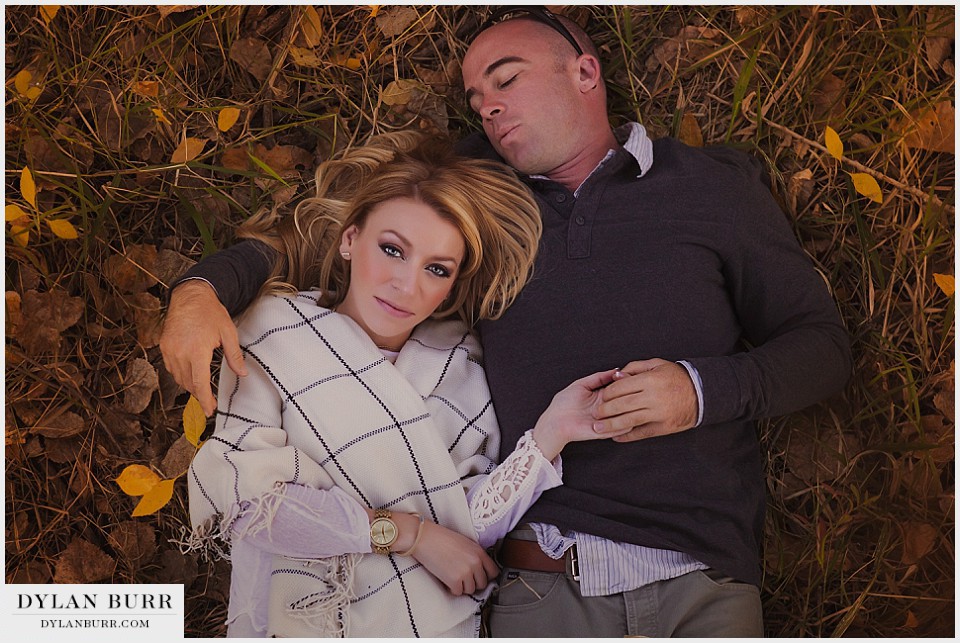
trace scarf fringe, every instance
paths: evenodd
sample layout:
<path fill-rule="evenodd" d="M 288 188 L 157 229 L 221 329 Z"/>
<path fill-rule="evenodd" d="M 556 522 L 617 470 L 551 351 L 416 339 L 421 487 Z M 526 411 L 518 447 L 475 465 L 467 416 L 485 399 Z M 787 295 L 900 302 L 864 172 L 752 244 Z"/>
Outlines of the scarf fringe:
<path fill-rule="evenodd" d="M 295 602 L 286 606 L 286 615 L 300 622 L 321 637 L 345 638 L 350 636 L 350 602 L 355 596 L 353 589 L 354 570 L 360 559 L 360 554 L 346 554 L 315 561 L 310 566 L 311 572 L 324 576 L 325 591 L 308 594 Z"/>

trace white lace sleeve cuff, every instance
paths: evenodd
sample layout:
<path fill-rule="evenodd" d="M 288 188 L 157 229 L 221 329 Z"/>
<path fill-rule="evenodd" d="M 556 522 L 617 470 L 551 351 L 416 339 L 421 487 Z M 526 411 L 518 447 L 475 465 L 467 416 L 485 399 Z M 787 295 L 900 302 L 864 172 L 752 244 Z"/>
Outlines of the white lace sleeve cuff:
<path fill-rule="evenodd" d="M 546 460 L 533 438 L 532 431 L 528 431 L 520 438 L 514 451 L 484 480 L 473 487 L 468 495 L 468 500 L 472 517 L 480 539 L 480 544 L 485 547 L 491 545 L 513 528 L 523 515 L 544 491 L 562 484 L 562 470 L 559 456 L 552 462 Z"/>

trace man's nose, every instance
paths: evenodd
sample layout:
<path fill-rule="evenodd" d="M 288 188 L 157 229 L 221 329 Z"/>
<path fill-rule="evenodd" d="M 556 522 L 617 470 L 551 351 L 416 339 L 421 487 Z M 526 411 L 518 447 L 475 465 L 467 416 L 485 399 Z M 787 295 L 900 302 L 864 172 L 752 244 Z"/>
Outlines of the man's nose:
<path fill-rule="evenodd" d="M 479 113 L 483 118 L 488 119 L 492 118 L 500 114 L 503 110 L 503 106 L 501 102 L 495 99 L 490 98 L 490 99 L 485 98 L 480 105 Z"/>

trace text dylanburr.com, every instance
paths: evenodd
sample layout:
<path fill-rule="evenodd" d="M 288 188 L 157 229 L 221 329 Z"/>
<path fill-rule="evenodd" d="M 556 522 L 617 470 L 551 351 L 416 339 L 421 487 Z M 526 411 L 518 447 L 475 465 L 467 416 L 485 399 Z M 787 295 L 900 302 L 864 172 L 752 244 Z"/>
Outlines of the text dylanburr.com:
<path fill-rule="evenodd" d="M 4 586 L 4 633 L 31 638 L 13 638 L 22 641 L 117 640 L 132 641 L 131 637 L 147 637 L 147 641 L 183 639 L 184 609 L 183 585 L 107 585 L 19 584 Z"/>

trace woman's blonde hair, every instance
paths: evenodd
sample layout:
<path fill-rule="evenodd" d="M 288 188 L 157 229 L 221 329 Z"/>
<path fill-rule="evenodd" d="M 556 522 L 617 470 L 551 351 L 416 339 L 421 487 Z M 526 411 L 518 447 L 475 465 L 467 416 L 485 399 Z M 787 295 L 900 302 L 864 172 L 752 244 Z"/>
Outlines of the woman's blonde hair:
<path fill-rule="evenodd" d="M 349 287 L 349 263 L 337 252 L 343 231 L 354 224 L 362 229 L 369 212 L 377 205 L 393 198 L 410 198 L 429 206 L 441 217 L 456 226 L 464 238 L 466 251 L 450 295 L 432 316 L 436 319 L 457 315 L 470 325 L 481 319 L 497 319 L 515 299 L 530 278 L 541 232 L 540 211 L 530 192 L 503 163 L 454 156 L 448 143 L 429 139 L 417 132 L 397 132 L 375 136 L 364 146 L 351 149 L 317 167 L 315 195 L 300 202 L 291 216 L 280 218 L 274 211 L 253 216 L 238 229 L 238 236 L 261 240 L 279 252 L 281 258 L 266 291 L 298 291 L 317 286 L 323 291 L 319 304 L 331 308 L 342 302 Z"/>

